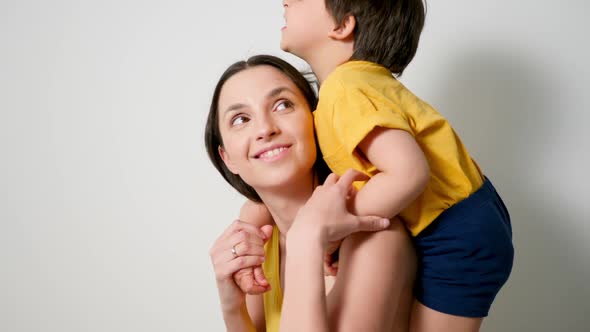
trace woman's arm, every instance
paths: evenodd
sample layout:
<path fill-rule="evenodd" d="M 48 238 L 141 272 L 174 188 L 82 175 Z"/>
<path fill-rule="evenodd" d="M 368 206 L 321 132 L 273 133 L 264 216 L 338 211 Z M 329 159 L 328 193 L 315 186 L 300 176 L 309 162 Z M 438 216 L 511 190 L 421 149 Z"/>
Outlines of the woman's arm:
<path fill-rule="evenodd" d="M 238 270 L 259 265 L 264 261 L 264 247 L 263 232 L 254 226 L 238 221 L 234 221 L 222 234 L 215 242 L 210 250 L 210 255 L 215 274 L 218 292 L 223 316 L 227 331 L 256 331 L 253 322 L 249 315 L 246 300 L 246 295 L 236 284 L 233 279 L 233 276 Z M 260 321 L 257 317 L 256 322 Z"/>
<path fill-rule="evenodd" d="M 249 315 L 245 303 L 238 311 L 230 312 L 223 311 L 223 317 L 226 327 L 226 331 L 237 332 L 257 332 L 257 331 Z"/>
<path fill-rule="evenodd" d="M 346 201 L 351 189 L 351 185 L 354 180 L 361 180 L 362 174 L 355 171 L 348 171 L 340 179 L 334 174 L 330 175 L 323 185 L 318 187 L 304 207 L 300 209 L 296 218 L 287 235 L 287 242 L 285 276 L 285 295 L 283 305 L 281 321 L 281 331 L 329 331 L 329 321 L 326 303 L 324 278 L 323 273 L 323 253 L 330 242 L 339 240 L 354 232 L 361 231 L 372 231 L 381 230 L 389 226 L 389 220 L 378 217 L 357 217 L 347 212 Z"/>
<path fill-rule="evenodd" d="M 325 286 L 323 268 L 323 254 L 324 250 L 319 233 L 312 234 L 312 230 L 301 229 L 301 231 L 289 231 L 287 238 L 287 250 L 285 270 L 285 295 L 282 308 L 280 332 L 293 331 L 325 332 L 330 331 L 326 303 Z"/>

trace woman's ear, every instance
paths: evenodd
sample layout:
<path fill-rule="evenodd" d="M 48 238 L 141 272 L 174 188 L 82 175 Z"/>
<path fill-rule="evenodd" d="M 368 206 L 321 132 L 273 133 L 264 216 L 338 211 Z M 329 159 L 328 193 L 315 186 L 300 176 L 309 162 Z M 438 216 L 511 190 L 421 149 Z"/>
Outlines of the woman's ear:
<path fill-rule="evenodd" d="M 352 15 L 347 15 L 334 29 L 328 36 L 337 40 L 344 40 L 353 38 L 354 34 L 354 30 L 356 26 L 356 18 Z"/>
<path fill-rule="evenodd" d="M 222 146 L 218 146 L 218 152 L 221 158 L 226 166 L 232 173 L 237 175 L 238 174 L 237 170 L 235 166 L 231 161 L 231 159 L 227 153 L 223 148 Z"/>

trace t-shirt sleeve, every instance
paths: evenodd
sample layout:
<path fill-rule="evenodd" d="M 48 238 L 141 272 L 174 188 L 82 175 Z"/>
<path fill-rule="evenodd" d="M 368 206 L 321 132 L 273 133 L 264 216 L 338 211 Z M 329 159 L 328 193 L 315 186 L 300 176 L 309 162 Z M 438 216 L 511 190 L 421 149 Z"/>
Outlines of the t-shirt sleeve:
<path fill-rule="evenodd" d="M 333 125 L 338 136 L 343 146 L 349 154 L 353 154 L 355 149 L 362 141 L 374 128 L 379 127 L 404 130 L 413 135 L 409 122 L 406 117 L 393 102 L 388 103 L 383 101 L 385 97 L 381 96 L 371 97 L 359 88 L 345 90 L 334 104 L 333 117 Z"/>

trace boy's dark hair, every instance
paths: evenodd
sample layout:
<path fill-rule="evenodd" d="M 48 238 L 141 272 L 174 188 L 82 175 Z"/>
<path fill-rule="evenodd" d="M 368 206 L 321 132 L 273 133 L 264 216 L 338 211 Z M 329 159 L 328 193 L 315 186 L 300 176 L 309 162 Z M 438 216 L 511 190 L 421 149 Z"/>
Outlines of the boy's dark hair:
<path fill-rule="evenodd" d="M 223 147 L 223 143 L 219 127 L 219 112 L 218 108 L 220 93 L 225 83 L 233 76 L 247 69 L 264 65 L 276 68 L 288 77 L 302 93 L 306 100 L 311 111 L 315 110 L 317 103 L 317 97 L 309 81 L 295 68 L 287 62 L 277 57 L 269 55 L 257 55 L 251 57 L 245 61 L 238 61 L 227 68 L 220 78 L 215 88 L 208 116 L 204 135 L 206 148 L 209 157 L 215 167 L 221 174 L 226 181 L 239 192 L 252 201 L 260 203 L 261 199 L 255 190 L 249 185 L 242 180 L 240 176 L 232 173 L 227 167 L 219 155 L 218 148 Z M 319 183 L 323 183 L 330 171 L 321 154 L 316 138 L 316 148 L 317 154 L 314 169 L 318 179 Z"/>
<path fill-rule="evenodd" d="M 350 15 L 354 16 L 356 23 L 354 34 L 354 50 L 351 60 L 363 60 L 377 63 L 387 68 L 397 76 L 401 76 L 404 70 L 411 61 L 416 53 L 426 14 L 423 0 L 325 0 L 325 5 L 337 24 L 341 24 L 346 16 Z"/>

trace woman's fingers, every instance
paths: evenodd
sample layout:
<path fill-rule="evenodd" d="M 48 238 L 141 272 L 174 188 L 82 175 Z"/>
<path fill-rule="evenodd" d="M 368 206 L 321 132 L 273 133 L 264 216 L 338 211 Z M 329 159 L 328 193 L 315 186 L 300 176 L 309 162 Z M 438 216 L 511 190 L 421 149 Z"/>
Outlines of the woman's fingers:
<path fill-rule="evenodd" d="M 229 237 L 225 242 L 226 247 L 234 248 L 236 252 L 237 256 L 246 255 L 252 252 L 249 250 L 256 249 L 262 249 L 264 245 L 264 241 L 260 236 L 256 235 L 244 230 L 240 230 Z"/>
<path fill-rule="evenodd" d="M 220 264 L 231 261 L 243 256 L 265 256 L 264 248 L 261 244 L 257 243 L 244 241 L 240 241 L 233 246 L 227 245 L 223 247 L 218 248 L 212 255 L 212 260 L 214 264 Z M 227 241 L 230 243 L 234 243 L 237 241 L 231 242 Z"/>
<path fill-rule="evenodd" d="M 216 247 L 222 247 L 227 246 L 228 237 L 229 238 L 235 234 L 240 233 L 255 234 L 258 238 L 262 239 L 262 242 L 267 241 L 268 237 L 265 232 L 253 225 L 243 222 L 239 220 L 234 220 L 230 226 L 226 228 L 222 234 L 218 237 L 213 246 L 212 250 Z"/>
<path fill-rule="evenodd" d="M 257 235 L 255 235 L 249 232 L 249 231 L 242 230 L 240 231 L 235 233 L 228 238 L 227 243 L 230 245 L 236 245 L 241 242 L 249 242 L 262 246 L 264 245 L 264 240 Z"/>
<path fill-rule="evenodd" d="M 358 221 L 354 224 L 354 228 L 351 233 L 359 231 L 378 231 L 386 229 L 390 224 L 390 219 L 374 216 L 360 216 L 356 217 Z"/>
<path fill-rule="evenodd" d="M 245 256 L 264 256 L 265 252 L 263 246 L 259 243 L 242 241 L 233 246 L 233 252 L 230 248 L 230 252 L 232 255 L 232 259 L 236 257 Z"/>
<path fill-rule="evenodd" d="M 339 179 L 336 184 L 341 187 L 341 188 L 345 193 L 349 193 L 353 182 L 358 181 L 362 181 L 369 180 L 369 176 L 361 172 L 354 169 L 348 169 Z"/>
<path fill-rule="evenodd" d="M 264 256 L 240 256 L 229 262 L 226 264 L 233 270 L 232 274 L 241 269 L 251 267 L 257 266 L 263 263 L 264 261 Z"/>
<path fill-rule="evenodd" d="M 232 225 L 233 229 L 233 233 L 239 232 L 242 231 L 246 231 L 251 234 L 257 235 L 259 238 L 263 240 L 263 241 L 267 239 L 267 235 L 259 228 L 254 225 L 239 220 L 235 220 L 233 224 Z"/>
<path fill-rule="evenodd" d="M 215 270 L 216 272 L 216 276 L 218 280 L 224 280 L 230 278 L 233 274 L 242 269 L 249 268 L 260 265 L 264 262 L 264 256 L 241 256 L 227 262 L 217 265 Z"/>
<path fill-rule="evenodd" d="M 338 175 L 334 173 L 330 173 L 325 180 L 323 185 L 331 185 L 336 184 L 337 180 L 338 182 L 339 177 Z"/>
<path fill-rule="evenodd" d="M 243 256 L 265 256 L 264 245 L 265 240 L 258 235 L 260 232 L 266 240 L 266 234 L 260 230 L 254 227 L 257 231 L 256 233 L 252 233 L 249 227 L 243 227 L 242 222 L 235 222 L 227 229 L 233 229 L 232 231 L 224 233 L 215 243 L 210 252 L 211 259 L 214 265 L 222 264 Z"/>

